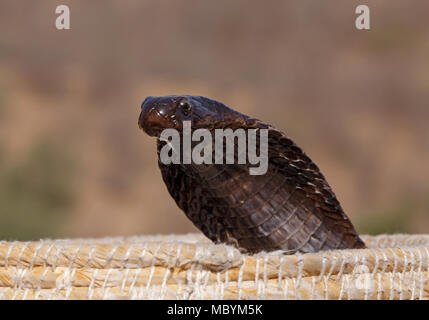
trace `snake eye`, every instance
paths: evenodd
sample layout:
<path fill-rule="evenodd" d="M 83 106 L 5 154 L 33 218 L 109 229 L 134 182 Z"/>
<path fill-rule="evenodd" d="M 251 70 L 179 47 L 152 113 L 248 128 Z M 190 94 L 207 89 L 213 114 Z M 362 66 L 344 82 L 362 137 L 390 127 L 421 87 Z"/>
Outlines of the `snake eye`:
<path fill-rule="evenodd" d="M 187 101 L 181 101 L 179 105 L 184 115 L 187 116 L 191 113 L 192 107 Z"/>

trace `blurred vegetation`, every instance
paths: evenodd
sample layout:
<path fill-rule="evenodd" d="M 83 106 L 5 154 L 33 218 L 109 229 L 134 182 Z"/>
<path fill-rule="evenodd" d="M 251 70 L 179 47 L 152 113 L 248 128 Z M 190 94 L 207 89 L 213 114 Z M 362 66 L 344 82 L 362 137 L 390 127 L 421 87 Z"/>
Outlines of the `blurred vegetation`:
<path fill-rule="evenodd" d="M 4 117 L 6 102 L 5 104 L 4 90 L 0 84 L 0 119 Z"/>
<path fill-rule="evenodd" d="M 417 213 L 415 201 L 405 200 L 394 206 L 367 214 L 365 214 L 366 218 L 361 220 L 357 220 L 356 227 L 361 234 L 369 234 L 374 235 L 388 233 L 388 234 L 397 233 L 407 233 L 412 227 L 411 223 L 416 217 Z"/>
<path fill-rule="evenodd" d="M 0 238 L 11 240 L 34 240 L 40 238 L 52 237 L 60 235 L 62 222 L 71 206 L 73 197 L 71 185 L 72 167 L 70 160 L 52 145 L 43 140 L 33 148 L 26 159 L 20 163 L 8 162 L 0 151 Z"/>
<path fill-rule="evenodd" d="M 69 0 L 72 29 L 59 31 L 54 27 L 56 0 L 24 1 L 2 0 L 0 4 L 0 144 L 5 151 L 0 162 L 0 240 L 7 238 L 26 239 L 51 236 L 86 237 L 163 233 L 196 232 L 194 227 L 169 196 L 158 169 L 154 140 L 139 131 L 136 124 L 141 103 L 147 95 L 188 94 L 203 95 L 223 102 L 239 111 L 261 119 L 283 131 L 302 147 L 321 169 L 353 223 L 360 233 L 409 232 L 429 233 L 429 183 L 429 72 L 429 18 L 429 2 L 417 1 L 383 0 L 371 3 L 371 31 L 357 31 L 354 25 L 356 4 L 352 1 L 323 2 L 314 0 L 278 1 L 237 0 L 199 1 L 181 0 L 168 2 L 153 0 L 102 1 Z M 72 172 L 69 158 L 61 153 L 68 149 L 78 170 Z M 79 188 L 71 190 L 74 181 Z"/>

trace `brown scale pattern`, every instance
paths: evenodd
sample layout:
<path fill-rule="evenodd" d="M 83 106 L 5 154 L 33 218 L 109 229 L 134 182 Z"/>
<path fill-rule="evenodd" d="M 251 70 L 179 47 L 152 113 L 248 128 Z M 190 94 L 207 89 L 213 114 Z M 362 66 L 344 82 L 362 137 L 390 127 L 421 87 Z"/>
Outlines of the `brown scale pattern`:
<path fill-rule="evenodd" d="M 269 166 L 266 175 L 249 175 L 248 165 L 195 165 L 172 164 L 165 165 L 159 161 L 163 179 L 170 194 L 191 221 L 209 238 L 216 243 L 226 243 L 234 245 L 244 252 L 253 253 L 261 251 L 283 250 L 287 253 L 303 252 L 316 252 L 322 250 L 365 247 L 320 170 L 302 150 L 283 133 L 268 125 L 228 108 L 221 104 L 207 98 L 186 96 L 171 100 L 172 105 L 183 99 L 199 102 L 222 116 L 215 119 L 209 116 L 195 125 L 211 129 L 220 128 L 269 129 Z M 165 142 L 158 141 L 158 155 Z"/>

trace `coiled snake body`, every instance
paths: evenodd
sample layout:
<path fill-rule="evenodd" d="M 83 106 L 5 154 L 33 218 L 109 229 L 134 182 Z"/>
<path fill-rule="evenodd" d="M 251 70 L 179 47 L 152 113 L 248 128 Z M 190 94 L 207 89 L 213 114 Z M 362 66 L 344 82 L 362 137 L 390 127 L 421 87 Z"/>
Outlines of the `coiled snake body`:
<path fill-rule="evenodd" d="M 304 152 L 290 139 L 283 133 L 269 125 L 234 110 L 217 101 L 198 96 L 166 96 L 164 97 L 147 97 L 143 103 L 138 125 L 148 134 L 158 138 L 163 129 L 172 128 L 181 132 L 183 121 L 191 121 L 193 130 L 203 128 L 211 130 L 218 129 L 268 129 L 268 169 L 265 175 L 249 175 L 248 165 L 230 164 L 165 164 L 158 160 L 162 176 L 169 192 L 179 207 L 194 224 L 200 230 L 215 243 L 227 243 L 235 246 L 244 252 L 253 253 L 264 251 L 284 250 L 285 253 L 306 252 L 315 252 L 323 250 L 366 247 L 348 218 L 320 170 Z M 158 139 L 158 156 L 165 142 Z"/>

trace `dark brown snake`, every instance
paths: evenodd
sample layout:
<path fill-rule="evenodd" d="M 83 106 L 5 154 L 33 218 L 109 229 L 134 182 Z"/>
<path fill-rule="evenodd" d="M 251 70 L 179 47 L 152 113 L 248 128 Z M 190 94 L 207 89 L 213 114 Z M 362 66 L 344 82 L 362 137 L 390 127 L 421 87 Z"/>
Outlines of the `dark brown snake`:
<path fill-rule="evenodd" d="M 230 164 L 172 164 L 166 165 L 158 161 L 162 176 L 169 192 L 179 207 L 194 224 L 200 230 L 215 243 L 227 243 L 235 246 L 243 252 L 252 253 L 263 251 L 283 250 L 286 254 L 313 252 L 324 250 L 355 248 L 366 248 L 359 236 L 318 167 L 312 161 L 295 143 L 282 132 L 267 124 L 231 109 L 221 103 L 204 97 L 184 95 L 180 96 L 148 97 L 144 100 L 138 124 L 147 134 L 158 138 L 163 129 L 173 128 L 181 132 L 183 121 L 191 120 L 192 130 L 203 128 L 211 130 L 218 129 L 268 129 L 268 169 L 265 175 L 249 175 L 248 165 Z M 165 142 L 157 139 L 158 155 Z"/>

